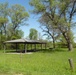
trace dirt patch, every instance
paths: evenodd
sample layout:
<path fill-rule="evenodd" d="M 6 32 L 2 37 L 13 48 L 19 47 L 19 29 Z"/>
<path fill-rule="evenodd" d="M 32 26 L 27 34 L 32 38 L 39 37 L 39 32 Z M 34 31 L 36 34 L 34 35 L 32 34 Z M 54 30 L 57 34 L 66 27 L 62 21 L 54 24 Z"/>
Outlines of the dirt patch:
<path fill-rule="evenodd" d="M 24 75 L 22 74 L 13 74 L 16 75 Z"/>
<path fill-rule="evenodd" d="M 5 53 L 8 54 L 34 54 L 32 52 L 28 52 L 26 53 Z"/>

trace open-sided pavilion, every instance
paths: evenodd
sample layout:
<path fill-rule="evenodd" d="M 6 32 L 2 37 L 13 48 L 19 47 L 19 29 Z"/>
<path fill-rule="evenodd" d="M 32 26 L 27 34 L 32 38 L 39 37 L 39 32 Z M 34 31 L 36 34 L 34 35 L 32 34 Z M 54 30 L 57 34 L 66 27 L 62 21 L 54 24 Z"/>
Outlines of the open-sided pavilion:
<path fill-rule="evenodd" d="M 34 44 L 34 48 L 36 51 L 36 44 L 42 44 L 40 45 L 42 50 L 42 45 L 45 44 L 45 50 L 46 48 L 46 42 L 42 42 L 38 40 L 34 40 L 24 39 L 17 39 L 15 40 L 5 41 L 4 44 L 7 44 L 7 43 L 10 44 L 15 44 L 16 46 L 16 52 L 17 50 L 17 45 L 20 44 L 24 44 L 24 52 L 27 52 L 26 45 L 31 44 L 31 48 L 32 48 L 32 44 Z M 4 46 L 4 53 L 5 51 L 5 45 Z"/>

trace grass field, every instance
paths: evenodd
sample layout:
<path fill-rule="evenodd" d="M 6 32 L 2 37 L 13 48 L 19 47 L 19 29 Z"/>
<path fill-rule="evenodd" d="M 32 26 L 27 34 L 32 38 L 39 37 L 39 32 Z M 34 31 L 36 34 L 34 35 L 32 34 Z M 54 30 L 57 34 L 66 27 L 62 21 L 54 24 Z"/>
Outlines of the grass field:
<path fill-rule="evenodd" d="M 75 48 L 73 52 L 68 52 L 67 49 L 56 49 L 56 51 L 47 50 L 31 53 L 33 54 L 11 54 L 11 53 L 9 54 L 3 53 L 2 49 L 0 52 L 0 75 L 76 75 L 76 50 Z M 70 58 L 72 58 L 74 63 L 74 70 L 73 73 L 70 69 L 69 63 L 68 60 Z"/>

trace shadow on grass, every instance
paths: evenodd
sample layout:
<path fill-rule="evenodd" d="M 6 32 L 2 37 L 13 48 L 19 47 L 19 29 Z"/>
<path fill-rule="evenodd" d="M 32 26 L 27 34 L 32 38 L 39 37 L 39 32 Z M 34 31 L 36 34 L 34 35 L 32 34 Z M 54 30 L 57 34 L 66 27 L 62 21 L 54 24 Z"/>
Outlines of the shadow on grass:
<path fill-rule="evenodd" d="M 25 50 L 17 50 L 18 51 L 14 50 L 6 50 L 5 53 L 25 53 Z M 37 50 L 31 49 L 33 50 L 26 50 L 28 52 L 37 52 L 41 50 Z"/>
<path fill-rule="evenodd" d="M 28 50 L 26 51 L 28 52 L 37 52 L 48 53 L 61 52 L 67 52 L 68 51 L 67 48 L 50 48 L 48 49 L 40 49 L 34 50 L 36 49 Z M 19 51 L 13 50 L 6 50 L 6 53 L 25 53 L 25 50 L 17 50 Z"/>
<path fill-rule="evenodd" d="M 51 48 L 49 49 L 45 49 L 39 50 L 39 52 L 48 53 L 60 52 L 67 52 L 69 51 L 65 48 Z"/>
<path fill-rule="evenodd" d="M 66 48 L 56 48 L 55 51 L 60 52 L 68 52 L 68 49 Z"/>

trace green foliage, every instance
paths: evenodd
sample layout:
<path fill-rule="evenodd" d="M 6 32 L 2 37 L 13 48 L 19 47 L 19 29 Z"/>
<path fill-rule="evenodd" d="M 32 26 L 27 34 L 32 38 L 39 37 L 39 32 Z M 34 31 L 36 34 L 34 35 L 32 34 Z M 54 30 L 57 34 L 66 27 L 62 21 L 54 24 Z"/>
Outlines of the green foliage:
<path fill-rule="evenodd" d="M 8 3 L 6 2 L 4 3 L 0 3 L 0 16 L 6 18 L 8 14 Z"/>
<path fill-rule="evenodd" d="M 21 25 L 25 25 L 25 21 L 28 19 L 29 15 L 26 11 L 24 7 L 18 4 L 11 6 L 10 10 L 9 8 L 10 13 L 9 13 L 13 27 L 13 30 L 15 30 L 21 26 Z"/>
<path fill-rule="evenodd" d="M 5 54 L 1 52 L 3 51 L 0 51 L 0 61 L 1 59 L 0 64 L 0 75 L 19 75 L 17 74 L 26 75 L 76 75 L 76 50 L 75 48 L 74 52 L 68 52 L 66 48 L 62 49 L 61 48 L 57 49 L 55 50 L 57 51 L 45 50 L 38 52 L 36 52 L 32 54 L 13 54 L 9 53 L 11 54 Z M 73 73 L 70 69 L 70 66 L 68 60 L 70 58 L 72 58 L 74 63 L 74 71 Z M 22 56 L 22 60 L 21 58 Z"/>
<path fill-rule="evenodd" d="M 22 38 L 24 35 L 23 31 L 19 29 L 21 27 L 19 26 L 26 25 L 26 20 L 27 20 L 29 16 L 28 12 L 26 12 L 25 8 L 22 6 L 18 4 L 13 5 L 9 7 L 8 3 L 0 3 L 0 44 L 1 44 L 0 48 L 1 50 L 3 46 L 3 42 L 7 40 L 15 39 Z"/>
<path fill-rule="evenodd" d="M 37 7 L 33 10 L 34 13 L 38 13 L 42 11 L 45 11 L 45 6 L 39 1 L 41 0 L 31 0 L 29 4 L 32 6 L 33 6 Z"/>
<path fill-rule="evenodd" d="M 30 30 L 29 37 L 31 40 L 37 40 L 38 38 L 38 31 L 35 29 L 31 28 Z"/>
<path fill-rule="evenodd" d="M 7 23 L 8 21 L 8 19 L 6 18 L 0 17 L 0 25 L 4 23 Z"/>
<path fill-rule="evenodd" d="M 1 30 L 3 35 L 4 33 L 6 36 L 6 24 L 8 21 L 8 17 L 7 19 L 8 15 L 8 3 L 0 3 L 0 32 Z"/>
<path fill-rule="evenodd" d="M 73 21 L 73 17 L 74 19 L 76 15 L 75 16 L 76 12 L 76 1 L 75 0 L 71 1 L 73 0 L 31 0 L 30 3 L 34 8 L 33 10 L 34 10 L 36 14 L 40 14 L 41 18 L 44 16 L 45 18 L 45 16 L 48 17 L 47 20 L 47 22 L 50 18 L 51 23 L 49 24 L 57 28 L 62 34 L 67 42 L 68 46 L 68 49 L 69 51 L 72 50 L 72 43 L 71 30 Z M 46 10 L 40 10 L 42 9 L 38 6 L 40 3 L 40 6 L 44 6 L 41 8 Z"/>

